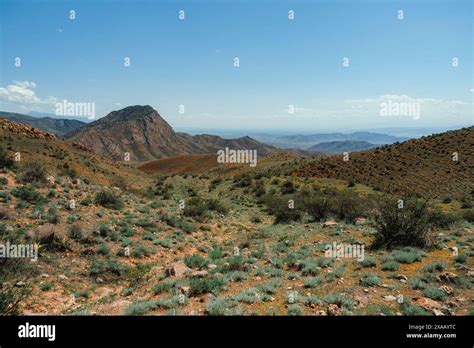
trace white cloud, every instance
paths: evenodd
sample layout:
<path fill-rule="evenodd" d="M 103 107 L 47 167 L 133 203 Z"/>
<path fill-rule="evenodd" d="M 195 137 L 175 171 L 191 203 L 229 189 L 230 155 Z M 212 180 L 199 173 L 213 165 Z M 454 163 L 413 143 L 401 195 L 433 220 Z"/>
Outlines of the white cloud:
<path fill-rule="evenodd" d="M 34 90 L 36 87 L 36 83 L 29 81 L 18 81 L 14 80 L 13 83 L 4 87 L 0 87 L 0 101 L 5 103 L 12 104 L 25 110 L 32 111 L 45 111 L 49 112 L 53 110 L 56 103 L 60 100 L 55 97 L 49 96 L 45 98 L 40 98 Z"/>

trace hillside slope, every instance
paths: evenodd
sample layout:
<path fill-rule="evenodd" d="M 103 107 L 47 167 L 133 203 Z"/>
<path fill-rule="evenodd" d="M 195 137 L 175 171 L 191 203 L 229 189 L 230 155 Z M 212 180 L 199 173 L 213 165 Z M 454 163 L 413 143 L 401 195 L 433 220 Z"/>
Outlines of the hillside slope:
<path fill-rule="evenodd" d="M 72 175 L 84 181 L 85 180 L 93 184 L 116 186 L 118 179 L 131 187 L 140 188 L 146 186 L 149 181 L 148 175 L 131 166 L 114 162 L 93 153 L 87 148 L 77 143 L 59 139 L 53 134 L 36 129 L 26 125 L 16 123 L 0 117 L 0 143 L 9 157 L 13 159 L 16 153 L 20 154 L 21 160 L 16 164 L 20 167 L 35 162 L 42 164 L 46 169 L 48 174 L 61 176 Z"/>
<path fill-rule="evenodd" d="M 474 194 L 474 126 L 458 130 L 442 133 L 385 146 L 379 148 L 351 154 L 349 161 L 345 162 L 342 155 L 331 156 L 308 161 L 303 164 L 292 173 L 297 176 L 321 177 L 355 181 L 383 191 L 400 194 L 413 192 L 424 195 L 460 198 Z M 458 153 L 458 161 L 453 161 L 453 153 Z"/>
<path fill-rule="evenodd" d="M 76 120 L 70 119 L 60 119 L 49 117 L 35 117 L 28 115 L 23 114 L 0 111 L 0 117 L 4 117 L 8 119 L 17 123 L 29 125 L 29 126 L 40 129 L 47 132 L 53 133 L 60 136 L 73 131 L 78 128 L 79 128 L 87 123 Z"/>
<path fill-rule="evenodd" d="M 347 152 L 351 152 L 360 151 L 372 148 L 378 146 L 366 141 L 333 141 L 331 142 L 327 142 L 319 143 L 309 148 L 308 147 L 308 151 L 317 151 L 332 154 Z"/>

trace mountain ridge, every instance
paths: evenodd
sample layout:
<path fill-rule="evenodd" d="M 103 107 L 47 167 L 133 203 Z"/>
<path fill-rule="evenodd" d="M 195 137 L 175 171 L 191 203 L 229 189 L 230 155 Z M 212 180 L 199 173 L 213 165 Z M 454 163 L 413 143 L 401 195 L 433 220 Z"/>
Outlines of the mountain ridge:
<path fill-rule="evenodd" d="M 225 139 L 218 136 L 206 134 L 202 135 L 191 135 L 184 133 L 176 133 L 173 129 L 161 116 L 155 109 L 148 105 L 134 105 L 110 113 L 104 117 L 83 126 L 69 133 L 66 137 L 89 147 L 98 153 L 114 160 L 124 160 L 126 154 L 130 154 L 130 161 L 141 162 L 188 154 L 203 153 L 211 153 L 226 147 L 241 149 L 257 150 L 258 154 L 263 156 L 276 151 L 275 147 L 261 143 L 249 137 L 243 137 L 236 139 Z"/>
<path fill-rule="evenodd" d="M 19 123 L 28 125 L 32 127 L 56 134 L 58 136 L 62 136 L 86 124 L 86 123 L 78 120 L 72 119 L 65 119 L 49 117 L 37 117 L 30 115 L 10 112 L 0 111 L 0 115 L 12 121 Z"/>

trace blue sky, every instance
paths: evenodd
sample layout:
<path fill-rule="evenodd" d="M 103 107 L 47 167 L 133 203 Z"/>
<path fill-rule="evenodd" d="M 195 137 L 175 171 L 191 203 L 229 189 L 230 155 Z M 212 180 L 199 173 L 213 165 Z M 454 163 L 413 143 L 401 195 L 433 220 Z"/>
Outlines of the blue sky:
<path fill-rule="evenodd" d="M 151 104 L 173 127 L 207 129 L 342 130 L 384 127 L 455 126 L 473 124 L 473 2 L 469 0 L 455 1 L 379 1 L 224 0 L 162 1 L 90 1 L 0 0 L 0 110 L 23 112 L 33 111 L 54 112 L 56 102 L 63 100 L 95 103 L 97 118 L 128 105 Z M 380 117 L 380 103 L 389 102 L 420 103 L 420 117 Z M 294 20 L 287 19 L 289 9 L 295 12 Z M 15 67 L 15 57 L 21 57 L 21 67 Z M 124 57 L 129 57 L 132 65 L 124 67 Z M 178 18 L 180 9 L 185 11 L 185 21 Z M 233 66 L 235 56 L 240 59 L 240 67 Z M 75 10 L 76 19 L 69 19 L 70 10 Z M 349 66 L 343 67 L 343 57 L 349 58 Z M 453 57 L 458 58 L 459 66 L 452 67 Z M 179 114 L 179 105 L 185 105 L 185 114 Z M 403 10 L 403 19 L 398 19 L 398 10 Z M 295 113 L 288 113 L 290 105 L 294 106 Z"/>

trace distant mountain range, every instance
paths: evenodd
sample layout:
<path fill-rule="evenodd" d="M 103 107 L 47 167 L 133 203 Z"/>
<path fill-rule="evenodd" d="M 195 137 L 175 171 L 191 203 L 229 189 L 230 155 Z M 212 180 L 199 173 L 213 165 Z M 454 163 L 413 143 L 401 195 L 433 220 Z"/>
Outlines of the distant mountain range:
<path fill-rule="evenodd" d="M 41 117 L 33 116 L 17 113 L 8 112 L 0 111 L 0 115 L 15 122 L 28 125 L 32 127 L 56 134 L 56 135 L 61 136 L 78 128 L 86 124 L 87 123 L 79 121 L 72 119 L 60 119 L 47 116 L 48 117 Z"/>
<path fill-rule="evenodd" d="M 230 139 L 215 135 L 205 134 L 192 135 L 176 131 L 150 106 L 140 106 L 136 105 L 112 112 L 106 116 L 90 123 L 86 123 L 75 119 L 61 119 L 43 115 L 49 115 L 30 111 L 29 115 L 0 111 L 0 115 L 13 121 L 52 133 L 60 137 L 65 137 L 82 144 L 95 152 L 111 159 L 120 161 L 124 160 L 126 153 L 130 154 L 130 161 L 137 162 L 144 162 L 176 156 L 195 154 L 211 154 L 223 148 L 257 150 L 258 156 L 264 156 L 282 149 L 288 150 L 302 156 L 320 156 L 326 154 L 332 154 L 361 151 L 387 144 L 405 141 L 407 138 L 380 133 L 361 131 L 347 134 L 341 133 L 320 133 L 308 135 L 278 135 L 264 134 L 254 135 L 255 139 L 248 136 Z"/>
<path fill-rule="evenodd" d="M 97 153 L 114 160 L 123 161 L 127 152 L 130 156 L 130 161 L 137 162 L 142 162 L 180 155 L 200 153 L 215 153 L 222 148 L 257 150 L 258 156 L 264 156 L 277 150 L 275 147 L 263 144 L 249 137 L 243 137 L 236 139 L 226 139 L 213 135 L 191 135 L 184 133 L 176 133 L 168 123 L 150 105 L 142 106 L 137 105 L 114 111 L 102 118 L 74 130 L 65 136 L 90 148 Z"/>
<path fill-rule="evenodd" d="M 321 143 L 354 141 L 358 142 L 362 141 L 370 143 L 374 145 L 389 144 L 409 139 L 405 137 L 398 137 L 381 133 L 365 132 L 355 132 L 350 134 L 338 133 L 323 133 L 307 135 L 287 135 L 283 136 L 263 135 L 254 136 L 256 139 L 271 145 L 282 148 L 288 148 L 309 149 Z"/>

